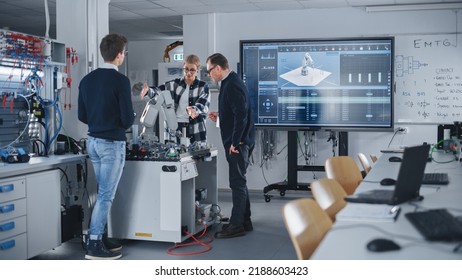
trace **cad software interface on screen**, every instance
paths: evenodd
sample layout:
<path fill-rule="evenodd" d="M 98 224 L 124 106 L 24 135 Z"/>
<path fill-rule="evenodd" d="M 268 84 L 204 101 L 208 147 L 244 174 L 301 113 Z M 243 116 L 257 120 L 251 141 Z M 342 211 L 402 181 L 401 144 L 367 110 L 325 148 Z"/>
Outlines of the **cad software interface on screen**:
<path fill-rule="evenodd" d="M 256 125 L 268 126 L 325 127 L 366 127 L 388 128 L 392 126 L 392 95 L 393 43 L 392 39 L 371 39 L 367 40 L 293 41 L 241 41 L 242 77 L 248 88 L 253 102 Z"/>

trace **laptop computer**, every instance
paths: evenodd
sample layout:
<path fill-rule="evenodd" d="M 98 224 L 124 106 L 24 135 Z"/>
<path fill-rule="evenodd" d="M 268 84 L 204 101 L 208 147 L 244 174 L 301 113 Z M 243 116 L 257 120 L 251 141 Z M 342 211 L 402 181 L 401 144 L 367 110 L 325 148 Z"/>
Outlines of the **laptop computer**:
<path fill-rule="evenodd" d="M 422 146 L 407 147 L 404 151 L 402 160 L 394 190 L 372 190 L 348 196 L 344 199 L 348 202 L 382 204 L 396 205 L 419 197 L 419 193 L 430 147 L 429 145 L 420 145 Z"/>

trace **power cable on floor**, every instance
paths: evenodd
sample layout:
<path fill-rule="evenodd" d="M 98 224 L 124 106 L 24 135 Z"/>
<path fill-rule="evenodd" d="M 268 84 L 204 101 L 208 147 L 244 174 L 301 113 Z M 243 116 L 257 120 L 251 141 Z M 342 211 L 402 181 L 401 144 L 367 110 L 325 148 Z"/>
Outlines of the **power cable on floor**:
<path fill-rule="evenodd" d="M 207 230 L 207 226 L 205 223 L 204 228 L 204 229 L 200 235 L 196 238 L 194 235 L 189 232 L 185 230 L 184 233 L 190 237 L 195 241 L 187 243 L 177 244 L 167 249 L 167 253 L 171 255 L 178 256 L 187 256 L 201 254 L 209 251 L 213 248 L 207 243 L 210 243 L 214 240 L 208 235 L 206 235 Z M 204 247 L 205 247 L 205 249 L 200 251 L 187 252 L 183 253 L 176 253 L 172 251 L 175 250 L 175 249 L 188 246 L 192 246 L 195 245 L 200 245 Z M 205 237 L 203 236 L 208 237 L 208 240 L 204 241 L 199 240 L 199 238 Z"/>

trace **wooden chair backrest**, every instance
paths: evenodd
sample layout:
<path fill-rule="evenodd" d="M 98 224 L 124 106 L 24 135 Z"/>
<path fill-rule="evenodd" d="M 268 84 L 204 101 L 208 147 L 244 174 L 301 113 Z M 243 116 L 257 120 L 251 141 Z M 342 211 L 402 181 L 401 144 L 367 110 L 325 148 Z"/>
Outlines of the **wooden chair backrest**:
<path fill-rule="evenodd" d="M 368 174 L 372 168 L 370 163 L 366 156 L 362 153 L 358 153 L 358 157 L 361 164 L 365 173 Z"/>
<path fill-rule="evenodd" d="M 298 260 L 305 260 L 309 259 L 321 241 L 332 226 L 332 222 L 326 212 L 321 209 L 317 202 L 310 198 L 299 199 L 293 200 L 285 204 L 282 210 L 283 217 L 286 228 L 289 234 L 297 254 Z"/>
<path fill-rule="evenodd" d="M 358 166 L 351 156 L 337 156 L 328 158 L 325 163 L 325 169 L 327 178 L 334 179 L 341 184 L 347 194 L 350 195 L 354 192 L 362 180 L 363 178 L 360 170 Z"/>
<path fill-rule="evenodd" d="M 373 163 L 375 163 L 377 160 L 377 156 L 374 154 L 370 154 L 370 157 Z"/>
<path fill-rule="evenodd" d="M 315 180 L 310 184 L 311 190 L 316 201 L 320 206 L 330 217 L 335 222 L 335 216 L 339 211 L 345 207 L 347 203 L 344 199 L 347 195 L 345 191 L 341 185 L 335 179 L 323 178 L 324 179 Z"/>

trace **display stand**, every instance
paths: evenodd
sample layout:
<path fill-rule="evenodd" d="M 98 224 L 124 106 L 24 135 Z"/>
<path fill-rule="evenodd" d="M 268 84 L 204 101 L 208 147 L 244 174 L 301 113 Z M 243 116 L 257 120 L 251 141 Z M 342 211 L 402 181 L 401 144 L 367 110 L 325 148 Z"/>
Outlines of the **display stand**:
<path fill-rule="evenodd" d="M 264 196 L 266 202 L 270 202 L 272 196 L 267 193 L 273 190 L 279 190 L 281 196 L 285 196 L 286 190 L 303 190 L 310 191 L 310 183 L 298 183 L 298 171 L 325 171 L 324 166 L 312 165 L 298 165 L 297 162 L 298 155 L 297 154 L 297 131 L 288 131 L 288 160 L 287 181 L 280 182 L 271 184 L 265 187 L 264 188 Z M 348 155 L 348 136 L 347 132 L 339 132 L 339 146 L 338 151 L 339 155 Z"/>

